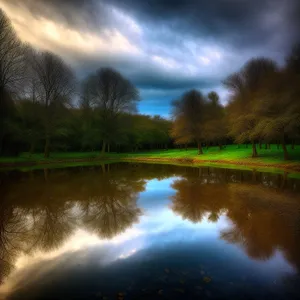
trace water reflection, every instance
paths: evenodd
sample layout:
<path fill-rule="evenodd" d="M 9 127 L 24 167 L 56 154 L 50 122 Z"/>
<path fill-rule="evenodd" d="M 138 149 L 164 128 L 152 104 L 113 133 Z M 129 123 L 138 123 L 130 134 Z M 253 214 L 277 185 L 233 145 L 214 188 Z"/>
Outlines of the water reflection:
<path fill-rule="evenodd" d="M 0 278 L 3 283 L 0 287 L 0 294 L 7 295 L 9 299 L 40 299 L 46 292 L 56 290 L 51 299 L 57 299 L 62 290 L 70 292 L 67 298 L 76 298 L 81 287 L 83 299 L 99 296 L 99 289 L 108 293 L 126 289 L 127 297 L 145 297 L 141 289 L 151 290 L 150 298 L 164 293 L 164 297 L 176 297 L 184 291 L 187 298 L 197 296 L 211 297 L 211 293 L 217 296 L 232 296 L 243 287 L 235 288 L 246 277 L 249 291 L 260 287 L 268 296 L 270 291 L 263 288 L 270 284 L 280 297 L 278 279 L 285 287 L 298 280 L 297 273 L 300 269 L 300 190 L 299 181 L 284 174 L 261 173 L 255 170 L 247 171 L 210 168 L 189 168 L 164 165 L 114 164 L 109 166 L 33 171 L 24 173 L 18 172 L 0 173 L 0 190 L 2 197 L 0 204 Z M 115 276 L 119 280 L 112 287 L 109 283 Z M 83 275 L 89 277 L 89 283 L 80 279 Z M 106 278 L 100 285 L 98 277 Z M 76 295 L 72 294 L 77 288 Z"/>
<path fill-rule="evenodd" d="M 260 185 L 234 184 L 230 183 L 225 185 L 220 181 L 213 180 L 208 181 L 201 177 L 192 179 L 186 178 L 174 181 L 172 187 L 176 190 L 176 194 L 172 198 L 172 210 L 184 218 L 194 222 L 201 222 L 203 217 L 207 216 L 209 221 L 216 222 L 221 215 L 226 215 L 231 222 L 230 228 L 221 232 L 221 238 L 231 243 L 237 244 L 243 247 L 247 254 L 252 258 L 263 260 L 268 259 L 272 256 L 277 249 L 282 249 L 289 260 L 298 266 L 298 262 L 300 250 L 299 243 L 296 238 L 299 233 L 300 201 L 300 196 L 285 190 L 267 189 Z M 296 254 L 292 255 L 291 250 Z M 288 181 L 284 177 L 283 181 Z"/>
<path fill-rule="evenodd" d="M 14 173 L 10 174 L 1 174 L 1 190 L 2 200 L 0 204 L 0 281 L 12 270 L 15 261 L 21 253 L 31 253 L 38 250 L 49 251 L 58 248 L 80 227 L 96 233 L 102 238 L 112 238 L 123 231 L 134 223 L 138 221 L 141 211 L 136 204 L 138 193 L 143 191 L 145 183 L 139 176 L 126 176 L 124 170 L 115 172 L 104 172 L 103 168 L 92 168 L 83 172 L 78 169 L 70 173 L 66 170 L 43 170 L 43 172 L 34 172 L 23 174 Z"/>
<path fill-rule="evenodd" d="M 86 228 L 92 232 L 96 232 L 98 236 L 104 238 L 112 238 L 118 234 L 122 233 L 126 228 L 130 227 L 133 223 L 137 223 L 141 214 L 141 209 L 137 207 L 137 203 L 138 193 L 144 190 L 145 181 L 133 178 L 124 177 L 119 177 L 118 172 L 110 172 L 101 177 L 97 183 L 97 189 L 87 200 L 81 200 L 80 205 L 83 215 L 83 223 Z"/>

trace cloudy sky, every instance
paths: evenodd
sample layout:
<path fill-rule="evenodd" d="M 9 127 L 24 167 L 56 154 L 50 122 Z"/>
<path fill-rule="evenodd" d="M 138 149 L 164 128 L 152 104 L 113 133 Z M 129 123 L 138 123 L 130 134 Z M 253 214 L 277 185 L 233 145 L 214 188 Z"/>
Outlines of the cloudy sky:
<path fill-rule="evenodd" d="M 115 68 L 128 78 L 140 89 L 142 100 L 139 106 L 140 113 L 168 115 L 170 111 L 170 101 L 179 96 L 186 90 L 196 88 L 206 93 L 211 90 L 219 92 L 222 102 L 226 103 L 227 93 L 220 83 L 228 74 L 237 70 L 252 56 L 268 56 L 282 64 L 291 46 L 298 37 L 300 26 L 300 0 L 92 0 L 0 0 L 0 5 L 10 18 L 17 32 L 21 38 L 38 48 L 50 50 L 60 55 L 73 66 L 80 79 L 101 66 L 109 66 Z"/>

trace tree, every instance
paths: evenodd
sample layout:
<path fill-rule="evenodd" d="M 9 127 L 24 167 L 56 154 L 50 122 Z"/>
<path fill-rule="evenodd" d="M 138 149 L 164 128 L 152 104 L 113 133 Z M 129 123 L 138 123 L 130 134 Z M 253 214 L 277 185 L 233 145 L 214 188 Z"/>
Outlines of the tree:
<path fill-rule="evenodd" d="M 202 221 L 204 217 L 208 216 L 208 219 L 213 222 L 216 222 L 224 209 L 229 199 L 228 188 L 223 184 L 212 182 L 201 177 L 197 178 L 193 177 L 176 180 L 172 183 L 172 188 L 176 191 L 175 195 L 171 197 L 172 202 L 171 207 L 172 211 L 180 216 L 184 219 L 187 219 L 193 223 L 197 223 Z"/>
<path fill-rule="evenodd" d="M 252 157 L 257 157 L 256 141 L 261 138 L 258 131 L 255 129 L 259 120 L 259 116 L 255 112 L 255 105 L 264 100 L 261 93 L 262 89 L 264 89 L 270 77 L 272 77 L 277 70 L 277 66 L 272 60 L 265 58 L 254 58 L 247 62 L 240 71 L 231 75 L 224 81 L 224 85 L 231 91 L 231 98 L 227 108 L 229 127 L 229 135 L 235 138 L 236 143 L 243 143 L 249 141 L 252 143 Z"/>
<path fill-rule="evenodd" d="M 100 144 L 99 140 L 100 132 L 97 115 L 95 111 L 95 107 L 89 92 L 89 81 L 84 81 L 81 86 L 81 96 L 79 102 L 79 113 L 78 126 L 80 133 L 80 141 L 82 149 L 86 149 L 93 150 Z"/>
<path fill-rule="evenodd" d="M 170 134 L 175 140 L 176 144 L 183 144 L 191 142 L 196 142 L 198 146 L 198 153 L 203 155 L 202 147 L 201 143 L 202 143 L 204 136 L 204 132 L 203 128 L 205 117 L 205 110 L 206 106 L 205 99 L 201 93 L 195 90 L 187 91 L 179 100 L 172 102 L 173 108 L 173 123 Z"/>
<path fill-rule="evenodd" d="M 44 154 L 45 158 L 49 157 L 50 149 L 50 142 L 57 123 L 57 116 L 63 107 L 71 104 L 71 98 L 75 91 L 75 77 L 73 71 L 60 57 L 49 52 L 35 52 L 31 60 L 31 65 L 35 79 L 36 89 L 36 93 L 38 93 L 38 98 L 43 103 L 44 109 L 43 119 L 44 127 L 44 135 L 45 141 Z"/>
<path fill-rule="evenodd" d="M 205 140 L 208 142 L 214 142 L 218 144 L 221 151 L 222 147 L 222 141 L 226 137 L 227 133 L 227 129 L 225 115 L 224 107 L 219 103 L 219 96 L 216 92 L 212 91 L 207 96 L 208 100 L 206 112 L 204 128 Z"/>
<path fill-rule="evenodd" d="M 300 120 L 300 106 L 298 100 L 300 96 L 299 79 L 300 81 L 299 64 L 299 48 L 295 47 L 290 56 L 288 57 L 286 66 L 279 70 L 270 77 L 261 93 L 260 98 L 264 100 L 257 102 L 255 112 L 259 117 L 259 121 L 256 127 L 256 131 L 262 136 L 269 140 L 273 139 L 274 140 L 280 141 L 284 154 L 284 159 L 289 160 L 289 155 L 286 144 L 287 137 L 293 140 L 298 138 L 299 134 Z"/>
<path fill-rule="evenodd" d="M 90 98 L 94 107 L 96 107 L 100 117 L 101 136 L 103 144 L 102 145 L 102 152 L 104 153 L 107 145 L 116 140 L 115 136 L 120 128 L 118 121 L 120 114 L 124 112 L 132 112 L 136 111 L 136 105 L 139 100 L 139 93 L 135 86 L 127 79 L 122 76 L 119 72 L 109 68 L 101 68 L 94 74 L 90 75 L 84 83 L 85 98 Z"/>
<path fill-rule="evenodd" d="M 13 114 L 13 94 L 16 93 L 21 86 L 22 81 L 24 78 L 24 73 L 25 67 L 24 62 L 25 47 L 17 36 L 12 26 L 10 21 L 2 10 L 0 8 L 0 155 L 2 151 L 5 137 L 9 135 L 8 123 Z"/>
<path fill-rule="evenodd" d="M 40 103 L 36 102 L 31 102 L 33 101 L 25 99 L 18 102 L 16 106 L 17 113 L 18 119 L 18 129 L 21 141 L 26 145 L 28 145 L 30 155 L 33 154 L 37 145 L 41 140 L 43 136 L 42 124 L 41 113 L 43 112 L 43 108 Z"/>
<path fill-rule="evenodd" d="M 207 96 L 210 101 L 214 104 L 218 104 L 219 102 L 220 97 L 219 96 L 215 91 L 210 91 L 212 92 L 209 92 Z"/>
<path fill-rule="evenodd" d="M 286 69 L 291 72 L 298 75 L 300 74 L 300 43 L 296 43 L 298 44 L 295 44 L 290 53 L 286 59 Z"/>

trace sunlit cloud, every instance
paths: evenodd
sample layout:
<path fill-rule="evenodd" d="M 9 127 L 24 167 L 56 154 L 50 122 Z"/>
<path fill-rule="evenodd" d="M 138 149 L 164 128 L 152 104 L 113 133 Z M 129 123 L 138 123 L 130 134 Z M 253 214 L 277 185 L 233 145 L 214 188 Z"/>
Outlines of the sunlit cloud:
<path fill-rule="evenodd" d="M 112 10 L 115 17 L 116 18 L 122 22 L 129 30 L 139 35 L 143 35 L 143 31 L 141 27 L 135 20 L 119 9 L 112 7 Z"/>
<path fill-rule="evenodd" d="M 87 55 L 99 56 L 104 54 L 120 54 L 125 53 L 133 55 L 142 52 L 137 46 L 133 44 L 117 29 L 107 29 L 102 32 L 102 35 L 97 35 L 93 33 L 79 31 L 71 28 L 67 28 L 66 25 L 60 24 L 48 19 L 42 18 L 35 19 L 25 10 L 21 11 L 17 14 L 11 10 L 9 6 L 5 6 L 5 10 L 9 17 L 10 17 L 18 35 L 22 38 L 22 40 L 42 49 L 51 50 L 55 51 L 59 47 L 67 49 L 70 51 L 80 51 Z M 127 24 L 130 21 L 126 19 Z"/>
<path fill-rule="evenodd" d="M 164 58 L 160 56 L 154 55 L 156 56 L 152 56 L 152 60 L 158 63 L 162 66 L 167 68 L 170 69 L 178 68 L 179 66 L 179 65 L 174 59 L 168 58 Z"/>
<path fill-rule="evenodd" d="M 81 229 L 78 229 L 62 246 L 55 250 L 47 252 L 39 251 L 29 254 L 25 253 L 18 258 L 14 265 L 15 269 L 6 279 L 3 285 L 0 286 L 0 294 L 6 294 L 13 290 L 23 276 L 21 272 L 39 263 L 53 260 L 66 254 L 69 254 L 85 250 L 89 248 L 99 246 L 103 247 L 109 245 L 113 246 L 113 245 L 117 246 L 131 240 L 133 240 L 145 234 L 144 232 L 137 228 L 131 228 L 109 240 L 100 238 L 96 235 Z M 105 259 L 105 264 L 120 258 L 126 258 L 135 253 L 136 249 L 119 255 L 107 257 Z M 55 268 L 56 264 L 50 266 Z"/>
<path fill-rule="evenodd" d="M 204 64 L 204 65 L 208 65 L 212 62 L 211 61 L 208 57 L 203 56 L 199 56 L 199 58 L 198 58 L 200 62 Z"/>
<path fill-rule="evenodd" d="M 124 259 L 129 257 L 136 253 L 137 249 L 134 249 L 124 254 L 122 254 L 118 257 L 121 259 Z"/>

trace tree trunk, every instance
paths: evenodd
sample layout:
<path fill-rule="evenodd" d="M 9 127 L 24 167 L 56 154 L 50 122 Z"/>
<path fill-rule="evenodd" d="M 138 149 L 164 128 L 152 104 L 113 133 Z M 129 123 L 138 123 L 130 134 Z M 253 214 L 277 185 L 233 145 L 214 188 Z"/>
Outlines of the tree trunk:
<path fill-rule="evenodd" d="M 263 142 L 259 141 L 259 149 L 262 149 L 262 143 Z"/>
<path fill-rule="evenodd" d="M 198 176 L 201 177 L 202 175 L 202 168 L 200 166 Z"/>
<path fill-rule="evenodd" d="M 292 141 L 291 149 L 294 150 L 295 148 L 295 141 Z"/>
<path fill-rule="evenodd" d="M 255 183 L 257 180 L 257 173 L 256 169 L 253 169 L 252 172 L 252 179 Z"/>
<path fill-rule="evenodd" d="M 48 169 L 46 168 L 44 168 L 44 178 L 47 183 L 48 180 Z"/>
<path fill-rule="evenodd" d="M 103 141 L 102 148 L 102 154 L 106 153 L 105 152 L 106 147 L 106 143 L 107 142 Z"/>
<path fill-rule="evenodd" d="M 265 147 L 265 149 L 268 149 L 268 144 L 266 142 Z"/>
<path fill-rule="evenodd" d="M 281 189 L 284 189 L 285 188 L 287 183 L 288 173 L 286 172 L 285 171 L 282 177 L 282 180 L 280 186 Z"/>
<path fill-rule="evenodd" d="M 268 148 L 270 151 L 271 147 L 271 144 L 269 142 L 268 144 Z"/>
<path fill-rule="evenodd" d="M 4 121 L 5 113 L 3 108 L 4 104 L 4 88 L 1 88 L 0 91 L 0 156 L 2 153 L 2 151 L 4 147 L 4 134 L 5 136 L 4 127 Z"/>
<path fill-rule="evenodd" d="M 3 144 L 4 138 L 4 131 L 3 127 L 4 127 L 1 123 L 0 130 L 0 157 L 2 153 L 3 146 L 4 142 Z M 0 120 L 0 121 L 2 124 L 3 122 Z"/>
<path fill-rule="evenodd" d="M 289 160 L 289 156 L 285 142 L 285 139 L 283 135 L 281 142 L 282 146 L 282 147 L 284 154 L 284 160 Z"/>
<path fill-rule="evenodd" d="M 44 156 L 45 158 L 49 158 L 50 150 L 50 138 L 47 134 L 46 138 L 44 152 Z"/>
<path fill-rule="evenodd" d="M 107 147 L 107 151 L 109 154 L 110 150 L 110 144 L 108 144 Z"/>
<path fill-rule="evenodd" d="M 31 142 L 30 148 L 29 151 L 29 157 L 31 157 L 34 152 L 35 148 L 35 142 Z"/>
<path fill-rule="evenodd" d="M 203 154 L 202 146 L 201 142 L 197 142 L 198 148 L 198 155 Z"/>
<path fill-rule="evenodd" d="M 255 142 L 252 142 L 252 156 L 253 158 L 258 156 L 257 150 Z"/>
<path fill-rule="evenodd" d="M 277 149 L 279 149 L 279 145 L 281 144 L 277 143 Z"/>

